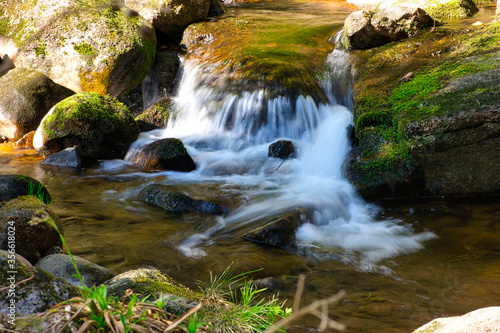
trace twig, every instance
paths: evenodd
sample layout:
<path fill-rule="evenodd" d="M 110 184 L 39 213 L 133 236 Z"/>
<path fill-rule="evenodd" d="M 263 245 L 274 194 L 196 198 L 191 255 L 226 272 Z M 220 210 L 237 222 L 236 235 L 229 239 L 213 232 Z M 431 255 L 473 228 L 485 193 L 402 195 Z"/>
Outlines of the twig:
<path fill-rule="evenodd" d="M 184 320 L 192 314 L 196 312 L 201 308 L 202 304 L 201 301 L 200 303 L 191 309 L 174 322 L 166 328 L 164 332 L 168 332 L 175 328 L 176 327 Z"/>
<path fill-rule="evenodd" d="M 76 318 L 81 311 L 92 301 L 92 299 L 88 299 L 75 313 L 58 331 L 58 333 L 63 331 L 64 328 L 72 322 L 74 318 Z"/>
<path fill-rule="evenodd" d="M 30 277 L 25 279 L 14 284 L 16 286 L 20 284 L 28 281 L 34 278 L 34 276 L 32 276 Z M 5 287 L 0 288 L 0 292 L 2 290 L 9 289 L 10 287 L 10 285 Z"/>
<path fill-rule="evenodd" d="M 305 276 L 304 274 L 300 274 L 298 278 L 298 282 L 297 289 L 295 295 L 293 306 L 292 310 L 294 311 L 292 312 L 298 311 L 300 307 L 300 302 L 303 291 L 305 284 Z"/>

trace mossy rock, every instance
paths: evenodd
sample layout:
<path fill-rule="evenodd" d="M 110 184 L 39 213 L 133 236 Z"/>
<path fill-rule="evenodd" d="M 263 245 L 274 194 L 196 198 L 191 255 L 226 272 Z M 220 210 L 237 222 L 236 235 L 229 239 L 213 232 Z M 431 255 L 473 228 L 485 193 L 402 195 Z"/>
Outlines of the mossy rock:
<path fill-rule="evenodd" d="M 153 27 L 140 16 L 130 15 L 129 9 L 111 5 L 105 0 L 72 0 L 62 3 L 57 0 L 37 1 L 39 0 L 17 1 L 13 0 L 2 6 L 7 34 L 17 45 L 19 52 L 14 62 L 17 67 L 32 68 L 44 73 L 56 82 L 77 92 L 92 91 L 105 95 L 118 96 L 129 91 L 141 82 L 152 66 L 156 50 L 156 37 Z"/>
<path fill-rule="evenodd" d="M 166 138 L 154 142 L 145 146 L 139 150 L 137 154 L 132 160 L 134 164 L 148 170 L 171 170 L 185 172 L 189 172 L 196 169 L 196 166 L 192 158 L 188 153 L 181 140 L 174 138 Z"/>
<path fill-rule="evenodd" d="M 5 136 L 12 140 L 17 140 L 27 133 L 36 129 L 47 112 L 58 102 L 75 93 L 57 84 L 45 75 L 37 71 L 21 68 L 16 68 L 11 70 L 6 74 L 0 77 L 0 136 Z"/>
<path fill-rule="evenodd" d="M 51 201 L 51 197 L 48 191 L 42 183 L 35 179 L 28 176 L 23 175 L 19 174 L 11 174 L 9 175 L 0 175 L 0 203 L 8 201 L 16 198 L 20 196 L 31 195 L 35 196 L 42 200 L 45 204 L 49 204 Z"/>
<path fill-rule="evenodd" d="M 142 268 L 134 270 L 125 272 L 120 274 L 105 282 L 109 296 L 114 296 L 120 299 L 125 295 L 126 291 L 130 289 L 134 292 L 144 297 L 148 296 L 151 301 L 158 299 L 168 300 L 164 309 L 180 315 L 196 305 L 204 296 L 191 290 L 176 282 L 156 269 Z"/>
<path fill-rule="evenodd" d="M 459 29 L 440 29 L 425 32 L 413 38 L 357 53 L 353 93 L 354 103 L 355 140 L 354 145 L 358 155 L 347 163 L 347 176 L 356 186 L 365 198 L 374 199 L 414 196 L 479 196 L 500 193 L 500 183 L 494 167 L 497 153 L 496 141 L 500 135 L 500 82 L 498 78 L 500 63 L 498 56 L 500 41 L 500 23 L 496 22 L 479 28 Z"/>
<path fill-rule="evenodd" d="M 146 203 L 160 207 L 169 212 L 178 213 L 202 213 L 220 215 L 228 214 L 228 209 L 216 203 L 214 203 L 204 200 L 197 200 L 185 194 L 181 193 L 166 185 L 153 184 L 147 186 L 143 189 L 141 191 L 138 196 L 140 200 Z"/>
<path fill-rule="evenodd" d="M 145 111 L 141 114 L 135 118 L 141 132 L 164 128 L 167 126 L 171 111 L 173 102 L 171 98 L 168 97 L 158 102 L 155 103 Z"/>
<path fill-rule="evenodd" d="M 77 94 L 66 99 L 55 105 L 44 118 L 35 135 L 34 142 L 35 149 L 42 152 L 56 152 L 71 146 L 77 146 L 78 153 L 85 158 L 103 159 L 124 158 L 129 146 L 139 136 L 139 130 L 137 124 L 125 105 L 114 98 L 89 92 Z"/>
<path fill-rule="evenodd" d="M 75 287 L 65 281 L 55 277 L 51 274 L 35 268 L 26 266 L 19 262 L 14 262 L 8 260 L 10 258 L 0 257 L 0 286 L 10 286 L 12 280 L 7 280 L 12 277 L 11 271 L 16 271 L 15 278 L 15 283 L 28 279 L 21 284 L 17 285 L 15 289 L 15 296 L 11 298 L 6 290 L 0 293 L 0 307 L 7 310 L 11 299 L 15 300 L 15 310 L 18 316 L 43 312 L 55 305 L 74 297 L 79 296 L 79 290 Z M 15 326 L 16 331 L 22 328 Z M 29 331 L 22 329 L 23 332 Z"/>
<path fill-rule="evenodd" d="M 62 242 L 58 232 L 52 225 L 47 222 L 49 218 L 60 226 L 57 216 L 42 202 L 34 196 L 28 195 L 16 198 L 5 203 L 0 209 L 0 249 L 8 250 L 9 246 L 8 242 L 9 236 L 9 231 L 15 230 L 15 246 L 17 253 L 26 258 L 30 263 L 34 264 L 43 256 L 56 246 L 62 248 Z"/>

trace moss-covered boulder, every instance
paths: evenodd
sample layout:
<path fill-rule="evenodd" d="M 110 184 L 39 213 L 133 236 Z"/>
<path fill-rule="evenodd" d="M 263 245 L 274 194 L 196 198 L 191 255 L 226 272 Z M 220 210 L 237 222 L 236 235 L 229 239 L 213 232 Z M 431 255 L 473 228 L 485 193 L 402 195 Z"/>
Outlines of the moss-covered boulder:
<path fill-rule="evenodd" d="M 132 15 L 130 9 L 111 4 L 106 0 L 70 0 L 62 2 L 58 0 L 47 0 L 43 1 L 33 0 L 24 1 L 18 0 L 7 0 L 0 3 L 0 21 L 4 27 L 5 35 L 15 42 L 19 52 L 14 60 L 15 66 L 39 70 L 56 82 L 77 92 L 90 91 L 117 96 L 130 90 L 142 81 L 150 69 L 154 59 L 156 44 L 156 37 L 152 26 L 140 16 Z M 0 40 L 0 50 L 6 42 Z"/>
<path fill-rule="evenodd" d="M 500 194 L 500 179 L 498 175 L 497 160 L 500 153 L 500 83 L 498 79 L 500 63 L 498 56 L 500 41 L 500 23 L 496 22 L 479 28 L 459 29 L 440 29 L 423 33 L 411 39 L 393 43 L 377 48 L 357 53 L 354 84 L 355 148 L 357 155 L 347 163 L 346 175 L 365 198 L 374 199 L 414 196 L 480 196 Z"/>
<path fill-rule="evenodd" d="M 6 75 L 0 77 L 0 136 L 5 136 L 12 140 L 16 140 L 20 138 L 25 134 L 36 129 L 42 119 L 52 106 L 73 94 L 73 92 L 57 84 L 45 75 L 37 71 L 20 68 L 11 69 Z"/>
<path fill-rule="evenodd" d="M 122 298 L 126 291 L 130 289 L 135 293 L 145 296 L 150 296 L 150 300 L 163 299 L 166 303 L 164 309 L 172 312 L 176 314 L 182 314 L 198 304 L 198 302 L 202 299 L 202 295 L 191 290 L 179 284 L 169 277 L 163 274 L 158 270 L 154 269 L 140 268 L 140 269 L 128 271 L 120 274 L 105 282 L 108 291 L 108 295 Z"/>
<path fill-rule="evenodd" d="M 158 102 L 155 103 L 151 106 L 145 111 L 135 118 L 141 132 L 164 128 L 167 126 L 171 111 L 173 102 L 171 98 L 167 97 Z"/>
<path fill-rule="evenodd" d="M 181 140 L 174 138 L 167 138 L 165 139 L 158 140 L 141 148 L 132 160 L 134 164 L 148 170 L 171 170 L 184 172 L 188 172 L 197 169 L 192 158 L 188 153 Z"/>
<path fill-rule="evenodd" d="M 196 213 L 194 212 L 218 215 L 228 214 L 228 209 L 219 204 L 204 200 L 197 200 L 185 194 L 181 193 L 166 185 L 153 184 L 147 186 L 140 191 L 138 198 L 143 202 L 160 207 L 169 212 L 182 213 Z"/>
<path fill-rule="evenodd" d="M 267 222 L 263 225 L 250 231 L 242 237 L 245 239 L 257 243 L 282 248 L 288 249 L 296 247 L 296 236 L 295 231 L 303 222 L 301 218 L 302 212 L 298 210 L 290 213 Z"/>
<path fill-rule="evenodd" d="M 31 195 L 37 197 L 47 204 L 51 202 L 51 197 L 48 191 L 42 183 L 35 179 L 28 176 L 17 174 L 12 174 L 8 175 L 0 175 L 0 203 L 8 201 L 16 198 L 20 196 Z"/>
<path fill-rule="evenodd" d="M 55 246 L 62 247 L 62 243 L 59 235 L 57 231 L 51 224 L 47 223 L 48 219 L 52 219 L 55 223 L 60 224 L 57 216 L 43 203 L 39 199 L 29 195 L 16 198 L 5 203 L 0 209 L 0 249 L 6 250 L 9 249 L 9 242 L 10 231 L 15 231 L 15 246 L 16 252 L 27 259 L 30 263 L 34 264 L 51 249 Z"/>
<path fill-rule="evenodd" d="M 96 93 L 87 92 L 74 95 L 55 105 L 44 118 L 37 130 L 34 140 L 34 148 L 41 152 L 56 152 L 69 147 L 77 146 L 78 153 L 85 158 L 104 159 L 123 158 L 129 146 L 139 136 L 139 130 L 137 124 L 125 105 L 121 103 L 116 99 L 108 96 L 102 96 Z"/>
<path fill-rule="evenodd" d="M 76 276 L 76 271 L 74 267 L 73 262 L 70 256 L 66 254 L 53 254 L 44 257 L 36 263 L 35 267 L 50 273 L 59 278 L 60 278 L 77 287 L 81 286 L 81 282 Z M 79 271 L 87 287 L 98 286 L 110 279 L 115 275 L 112 272 L 105 268 L 78 256 L 74 256 L 75 261 Z"/>
<path fill-rule="evenodd" d="M 210 4 L 211 0 L 124 0 L 125 5 L 136 11 L 149 22 L 158 30 L 164 33 L 171 38 L 179 40 L 183 30 L 191 23 L 203 20 L 208 16 Z"/>
<path fill-rule="evenodd" d="M 464 18 L 476 14 L 479 10 L 473 0 L 347 0 L 346 3 L 347 3 L 361 9 L 366 9 L 383 11 L 389 9 L 399 6 L 406 6 L 425 9 L 424 10 L 432 17 L 440 21 L 447 22 L 461 18 Z"/>
<path fill-rule="evenodd" d="M 0 294 L 0 310 L 8 319 L 11 312 L 11 300 L 15 300 L 14 309 L 16 316 L 23 314 L 32 314 L 42 312 L 63 301 L 79 295 L 78 289 L 65 281 L 60 279 L 49 273 L 35 268 L 26 266 L 19 261 L 13 261 L 8 257 L 0 256 L 0 286 L 9 288 L 12 284 L 25 281 L 21 284 L 14 286 L 14 297 L 10 296 L 9 289 L 3 290 Z M 27 333 L 29 328 L 22 331 Z M 14 270 L 16 274 L 9 273 Z M 16 326 L 16 331 L 21 328 Z"/>

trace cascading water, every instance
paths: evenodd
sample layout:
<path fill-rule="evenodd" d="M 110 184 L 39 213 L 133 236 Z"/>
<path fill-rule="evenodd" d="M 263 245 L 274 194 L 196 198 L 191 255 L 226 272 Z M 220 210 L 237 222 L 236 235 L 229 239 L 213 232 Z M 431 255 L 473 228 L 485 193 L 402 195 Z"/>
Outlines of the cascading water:
<path fill-rule="evenodd" d="M 423 241 L 435 236 L 431 233 L 413 234 L 411 227 L 403 225 L 397 220 L 378 221 L 373 218 L 378 209 L 363 202 L 354 189 L 343 177 L 342 164 L 350 149 L 347 130 L 352 121 L 352 114 L 348 108 L 350 104 L 350 89 L 341 83 L 350 72 L 347 52 L 336 49 L 327 59 L 322 83 L 330 102 L 317 105 L 311 97 L 300 96 L 293 100 L 286 96 L 267 99 L 263 90 L 233 94 L 220 91 L 202 84 L 202 74 L 198 67 L 187 61 L 183 64 L 183 76 L 175 99 L 176 111 L 166 129 L 146 133 L 135 143 L 128 158 L 140 147 L 149 142 L 166 137 L 177 137 L 182 139 L 197 165 L 197 170 L 189 174 L 168 174 L 186 181 L 216 181 L 249 187 L 246 202 L 203 232 L 189 236 L 178 246 L 186 256 L 204 256 L 203 246 L 217 235 L 272 218 L 299 208 L 309 213 L 304 216 L 304 223 L 297 231 L 296 236 L 301 249 L 309 253 L 318 253 L 330 255 L 353 264 L 360 269 L 373 269 L 377 263 L 386 258 L 420 249 Z M 298 153 L 296 159 L 281 160 L 267 157 L 269 144 L 279 139 L 286 139 L 292 141 Z"/>

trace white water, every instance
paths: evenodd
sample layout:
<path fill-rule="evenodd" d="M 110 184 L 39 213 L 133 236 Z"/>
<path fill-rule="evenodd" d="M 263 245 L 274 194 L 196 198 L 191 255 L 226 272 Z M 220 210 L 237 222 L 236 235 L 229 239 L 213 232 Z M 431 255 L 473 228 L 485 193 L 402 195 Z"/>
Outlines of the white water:
<path fill-rule="evenodd" d="M 272 217 L 300 208 L 307 212 L 304 217 L 304 223 L 297 231 L 297 240 L 303 250 L 308 253 L 315 252 L 333 256 L 350 263 L 361 269 L 373 269 L 381 260 L 421 249 L 424 241 L 435 236 L 431 233 L 414 234 L 411 227 L 396 220 L 376 220 L 377 207 L 366 204 L 356 193 L 354 189 L 343 177 L 342 164 L 350 149 L 347 132 L 349 126 L 352 122 L 352 115 L 349 109 L 335 102 L 340 99 L 334 83 L 328 83 L 328 79 L 337 81 L 339 75 L 345 75 L 346 60 L 346 54 L 337 50 L 328 57 L 326 68 L 327 77 L 323 84 L 331 100 L 330 104 L 317 105 L 310 97 L 301 96 L 294 101 L 287 97 L 281 97 L 266 101 L 264 91 L 244 92 L 240 96 L 218 92 L 201 84 L 200 74 L 197 68 L 185 62 L 183 77 L 175 100 L 177 112 L 166 129 L 144 133 L 134 145 L 127 158 L 131 158 L 138 147 L 155 140 L 166 137 L 177 137 L 182 139 L 197 165 L 197 170 L 188 174 L 169 173 L 169 177 L 187 181 L 201 182 L 215 180 L 248 188 L 246 202 L 203 232 L 188 237 L 178 247 L 186 256 L 205 256 L 203 248 L 210 245 L 210 240 L 220 234 L 262 222 Z M 297 159 L 282 160 L 267 157 L 268 145 L 279 139 L 292 140 L 298 154 Z"/>

